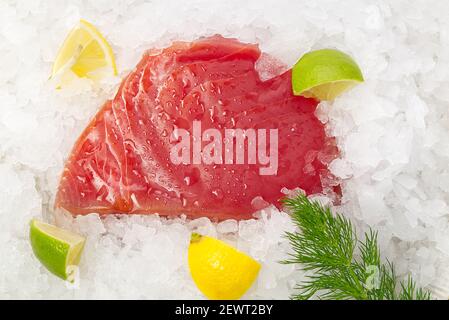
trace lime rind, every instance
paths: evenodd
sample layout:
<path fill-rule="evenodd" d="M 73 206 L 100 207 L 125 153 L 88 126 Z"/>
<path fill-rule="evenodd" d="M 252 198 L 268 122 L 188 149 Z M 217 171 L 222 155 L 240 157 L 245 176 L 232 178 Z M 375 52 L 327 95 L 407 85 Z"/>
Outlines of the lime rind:
<path fill-rule="evenodd" d="M 350 89 L 359 83 L 364 81 L 363 75 L 357 63 L 347 54 L 337 50 L 329 49 L 322 49 L 305 54 L 294 66 L 292 72 L 292 87 L 295 95 L 302 95 L 308 97 L 314 97 L 323 100 L 329 100 Z M 330 93 L 325 91 L 330 89 Z"/>
<path fill-rule="evenodd" d="M 85 242 L 85 238 L 72 232 L 55 227 L 37 220 L 33 219 L 30 226 L 30 239 L 32 248 L 35 255 L 42 264 L 52 273 L 66 281 L 73 272 L 73 266 L 77 266 L 80 261 Z"/>

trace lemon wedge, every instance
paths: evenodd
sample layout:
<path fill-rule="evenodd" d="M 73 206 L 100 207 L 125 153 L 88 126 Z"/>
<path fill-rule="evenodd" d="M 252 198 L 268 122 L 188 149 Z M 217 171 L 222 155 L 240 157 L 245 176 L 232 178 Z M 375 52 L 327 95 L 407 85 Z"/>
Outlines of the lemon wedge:
<path fill-rule="evenodd" d="M 261 266 L 259 263 L 249 256 L 237 250 L 231 246 L 219 240 L 214 238 L 193 233 L 191 237 L 190 245 L 188 251 L 188 262 L 192 278 L 199 289 L 207 298 L 219 300 L 230 300 L 239 299 L 251 286 L 257 277 Z"/>
<path fill-rule="evenodd" d="M 63 79 L 74 75 L 78 77 L 96 80 L 100 79 L 109 73 L 116 75 L 117 70 L 112 49 L 106 40 L 98 30 L 90 23 L 84 20 L 80 20 L 80 22 L 74 27 L 65 40 L 56 57 L 52 70 L 52 78 L 57 76 Z"/>

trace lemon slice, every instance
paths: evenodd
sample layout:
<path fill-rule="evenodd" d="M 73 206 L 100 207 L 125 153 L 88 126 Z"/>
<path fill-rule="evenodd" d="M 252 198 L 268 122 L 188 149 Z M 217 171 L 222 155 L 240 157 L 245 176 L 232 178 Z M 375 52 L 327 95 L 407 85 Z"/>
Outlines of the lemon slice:
<path fill-rule="evenodd" d="M 255 280 L 261 267 L 259 263 L 252 258 L 221 241 L 217 239 L 193 233 L 191 237 L 191 241 L 188 251 L 188 262 L 191 275 L 196 285 L 205 296 L 210 299 L 228 300 L 239 299 L 251 286 Z"/>
<path fill-rule="evenodd" d="M 38 259 L 48 270 L 62 279 L 72 281 L 73 279 L 75 268 L 79 263 L 85 242 L 85 238 L 77 234 L 37 220 L 33 219 L 30 224 L 30 239 L 32 248 L 35 255 Z"/>
<path fill-rule="evenodd" d="M 67 73 L 71 73 L 79 77 L 87 78 L 97 80 L 105 76 L 108 71 L 116 76 L 117 72 L 113 51 L 108 43 L 98 30 L 91 24 L 84 20 L 80 20 L 79 24 L 73 28 L 65 40 L 56 57 L 52 71 L 52 77 L 59 76 L 62 78 L 67 77 Z"/>
<path fill-rule="evenodd" d="M 309 98 L 315 98 L 319 100 L 332 100 L 343 93 L 349 90 L 358 84 L 364 81 L 362 73 L 358 65 L 349 55 L 337 50 L 328 49 L 324 49 L 310 52 L 304 55 L 294 66 L 292 72 L 292 81 L 293 91 L 295 95 L 300 95 Z"/>

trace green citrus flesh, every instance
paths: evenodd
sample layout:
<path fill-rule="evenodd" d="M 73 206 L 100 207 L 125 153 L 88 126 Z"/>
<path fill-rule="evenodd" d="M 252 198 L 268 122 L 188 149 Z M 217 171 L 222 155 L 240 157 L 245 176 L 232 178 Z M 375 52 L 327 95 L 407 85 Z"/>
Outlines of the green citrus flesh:
<path fill-rule="evenodd" d="M 42 264 L 51 272 L 57 276 L 68 281 L 74 270 L 73 266 L 79 265 L 82 251 L 85 243 L 85 238 L 77 234 L 37 220 L 33 219 L 30 224 L 30 239 L 32 248 L 35 255 Z"/>
<path fill-rule="evenodd" d="M 304 96 L 309 98 L 313 97 L 319 100 L 333 100 L 338 96 L 364 81 L 362 73 L 356 62 L 348 55 L 340 51 L 331 49 L 323 49 L 321 50 L 313 51 L 306 54 L 294 65 L 292 72 L 292 85 L 294 94 Z"/>

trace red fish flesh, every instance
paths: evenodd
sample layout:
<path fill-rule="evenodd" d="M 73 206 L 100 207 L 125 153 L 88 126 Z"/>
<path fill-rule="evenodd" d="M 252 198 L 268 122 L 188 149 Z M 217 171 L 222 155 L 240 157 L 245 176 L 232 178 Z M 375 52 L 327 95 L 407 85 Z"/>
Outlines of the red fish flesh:
<path fill-rule="evenodd" d="M 298 187 L 310 194 L 323 192 L 321 177 L 329 177 L 325 159 L 335 157 L 337 152 L 332 139 L 326 137 L 323 125 L 314 115 L 318 101 L 292 95 L 290 70 L 263 82 L 256 68 L 256 63 L 261 54 L 257 46 L 218 36 L 214 36 L 193 42 L 178 42 L 163 50 L 146 52 L 137 66 L 122 82 L 114 99 L 106 102 L 92 120 L 77 141 L 65 166 L 57 194 L 55 206 L 76 214 L 98 213 L 102 214 L 123 213 L 174 215 L 185 214 L 190 217 L 206 216 L 215 220 L 250 218 L 254 212 L 270 204 L 279 205 L 283 187 L 293 189 Z M 195 123 L 201 123 L 201 130 L 215 129 L 225 137 L 227 129 L 278 129 L 278 158 L 275 173 L 270 175 L 261 174 L 262 163 L 213 162 L 174 163 L 170 155 L 171 150 L 179 142 L 178 131 L 191 132 Z M 207 141 L 191 142 L 203 149 Z M 269 151 L 271 139 L 263 146 Z M 248 151 L 249 145 L 245 145 L 243 151 Z"/>

